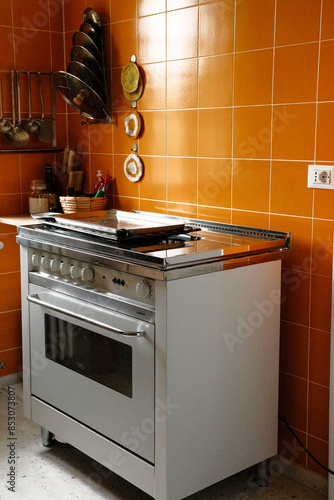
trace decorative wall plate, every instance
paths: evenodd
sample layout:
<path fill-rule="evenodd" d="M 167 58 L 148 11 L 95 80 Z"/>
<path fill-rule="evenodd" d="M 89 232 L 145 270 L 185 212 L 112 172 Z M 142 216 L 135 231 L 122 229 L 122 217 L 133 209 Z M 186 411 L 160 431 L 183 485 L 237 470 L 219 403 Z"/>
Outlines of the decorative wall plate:
<path fill-rule="evenodd" d="M 140 159 L 136 154 L 133 153 L 129 155 L 125 161 L 124 166 L 124 171 L 126 176 L 131 182 L 135 182 L 139 180 L 141 177 L 143 173 L 143 167 L 142 163 Z"/>
<path fill-rule="evenodd" d="M 141 120 L 140 116 L 137 111 L 134 110 L 129 113 L 125 119 L 125 130 L 127 135 L 132 138 L 137 138 L 140 132 L 141 128 Z"/>
<path fill-rule="evenodd" d="M 140 75 L 139 70 L 136 64 L 136 63 L 131 62 L 122 70 L 121 79 L 122 85 L 124 90 L 127 92 L 131 93 L 136 91 L 138 87 Z"/>
<path fill-rule="evenodd" d="M 137 89 L 133 92 L 127 92 L 123 86 L 123 91 L 125 98 L 131 101 L 135 101 L 139 100 L 142 95 L 144 86 L 143 81 L 141 74 L 139 74 L 139 80 Z"/>

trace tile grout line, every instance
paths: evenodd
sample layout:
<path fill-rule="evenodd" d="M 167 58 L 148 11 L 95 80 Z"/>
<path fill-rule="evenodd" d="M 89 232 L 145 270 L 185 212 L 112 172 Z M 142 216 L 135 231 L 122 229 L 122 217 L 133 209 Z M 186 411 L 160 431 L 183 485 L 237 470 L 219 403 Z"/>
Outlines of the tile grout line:
<path fill-rule="evenodd" d="M 237 0 L 234 0 L 234 24 L 233 31 L 234 29 L 233 38 L 233 42 L 232 65 L 232 93 L 231 97 L 232 101 L 231 112 L 231 156 L 230 179 L 230 223 L 233 224 L 233 190 L 234 168 L 235 159 L 234 156 L 234 111 L 235 105 L 234 101 L 235 97 L 234 89 L 235 83 L 235 66 L 236 44 L 236 27 L 237 5 Z"/>
<path fill-rule="evenodd" d="M 309 272 L 310 278 L 308 300 L 309 313 L 308 320 L 308 352 L 307 375 L 307 398 L 306 405 L 307 403 L 306 416 L 306 447 L 309 448 L 309 409 L 310 387 L 310 345 L 311 341 L 312 297 L 312 263 L 313 253 L 314 231 L 314 216 L 315 192 L 313 188 L 312 199 L 311 235 L 310 258 L 310 265 Z M 322 25 L 323 0 L 321 0 L 320 11 L 318 42 L 317 80 L 316 85 L 316 98 L 315 102 L 316 106 L 315 111 L 314 140 L 314 155 L 313 162 L 315 165 L 317 153 L 317 135 L 318 113 L 319 86 L 320 68 L 321 39 Z M 307 454 L 306 459 L 306 466 L 308 469 L 309 462 L 309 458 Z"/>
<path fill-rule="evenodd" d="M 272 183 L 272 176 L 273 154 L 273 134 L 274 112 L 274 93 L 275 71 L 275 64 L 276 46 L 275 48 L 276 40 L 276 36 L 277 14 L 277 0 L 275 0 L 274 20 L 273 39 L 273 44 L 272 67 L 272 77 L 271 100 L 271 123 L 270 140 L 269 163 L 269 189 L 268 212 L 268 227 L 270 227 L 271 221 L 271 205 Z"/>

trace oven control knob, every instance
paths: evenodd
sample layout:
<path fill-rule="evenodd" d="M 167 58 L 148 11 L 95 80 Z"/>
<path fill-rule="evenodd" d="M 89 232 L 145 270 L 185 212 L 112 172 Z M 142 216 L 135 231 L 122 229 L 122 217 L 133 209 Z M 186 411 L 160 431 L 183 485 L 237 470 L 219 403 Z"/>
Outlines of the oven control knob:
<path fill-rule="evenodd" d="M 44 268 L 42 269 L 48 270 L 50 267 L 51 259 L 49 258 L 51 257 L 45 256 L 41 258 L 41 266 Z"/>
<path fill-rule="evenodd" d="M 136 284 L 136 293 L 137 297 L 141 299 L 145 299 L 149 297 L 151 290 L 149 284 L 145 282 L 141 282 Z"/>
<path fill-rule="evenodd" d="M 92 268 L 87 267 L 83 267 L 81 270 L 81 277 L 82 281 L 88 281 L 92 280 L 94 276 L 94 272 Z"/>
<path fill-rule="evenodd" d="M 80 277 L 81 275 L 81 267 L 78 265 L 72 265 L 70 270 L 70 274 L 71 278 L 76 279 Z"/>
<path fill-rule="evenodd" d="M 58 272 L 60 269 L 61 263 L 59 259 L 57 258 L 52 258 L 50 264 L 51 271 L 56 272 Z"/>
<path fill-rule="evenodd" d="M 32 264 L 34 267 L 38 267 L 40 264 L 41 259 L 39 254 L 33 254 L 32 257 Z"/>
<path fill-rule="evenodd" d="M 69 262 L 62 262 L 60 265 L 60 271 L 62 275 L 68 275 L 70 272 L 71 266 Z"/>

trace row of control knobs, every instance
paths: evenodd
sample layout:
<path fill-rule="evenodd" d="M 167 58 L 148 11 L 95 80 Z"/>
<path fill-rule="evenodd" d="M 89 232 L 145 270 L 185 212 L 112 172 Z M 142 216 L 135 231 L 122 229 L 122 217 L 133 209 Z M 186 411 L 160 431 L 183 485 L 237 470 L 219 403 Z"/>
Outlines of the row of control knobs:
<path fill-rule="evenodd" d="M 32 263 L 35 268 L 40 266 L 46 271 L 50 270 L 53 272 L 60 272 L 61 275 L 65 276 L 69 276 L 73 279 L 77 279 L 81 278 L 82 281 L 88 281 L 92 280 L 94 276 L 94 272 L 92 268 L 88 267 L 82 267 L 76 264 L 72 264 L 67 261 L 62 262 L 59 258 L 55 257 L 43 256 L 42 257 L 38 254 L 34 254 L 32 257 Z"/>
<path fill-rule="evenodd" d="M 84 282 L 91 281 L 94 277 L 94 270 L 90 267 L 80 264 L 73 264 L 68 261 L 61 261 L 60 258 L 46 255 L 42 256 L 39 254 L 32 254 L 32 265 L 36 268 L 41 267 L 44 271 L 58 273 L 67 278 L 80 279 Z M 135 284 L 135 295 L 140 299 L 145 299 L 149 298 L 152 292 L 150 284 L 145 281 L 140 281 Z M 126 284 L 125 280 L 114 276 L 111 281 L 115 285 L 121 286 L 122 289 Z"/>

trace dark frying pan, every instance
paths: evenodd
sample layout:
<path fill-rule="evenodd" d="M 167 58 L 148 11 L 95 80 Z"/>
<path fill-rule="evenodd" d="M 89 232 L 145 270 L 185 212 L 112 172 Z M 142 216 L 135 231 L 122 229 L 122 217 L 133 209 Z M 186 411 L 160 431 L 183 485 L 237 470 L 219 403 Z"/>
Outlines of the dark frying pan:
<path fill-rule="evenodd" d="M 54 73 L 53 78 L 55 87 L 67 103 L 75 109 L 81 114 L 86 117 L 93 120 L 106 122 L 106 121 L 110 122 L 109 110 L 104 102 L 98 94 L 93 89 L 80 79 L 69 73 L 62 71 Z"/>
<path fill-rule="evenodd" d="M 88 7 L 84 10 L 83 15 L 83 20 L 84 24 L 86 22 L 92 25 L 96 32 L 101 34 L 102 32 L 102 22 L 100 18 L 96 12 L 92 9 L 92 8 Z"/>
<path fill-rule="evenodd" d="M 104 81 L 104 74 L 101 67 L 98 62 L 92 54 L 85 48 L 81 46 L 74 46 L 71 50 L 71 61 L 77 61 L 83 64 L 93 72 L 100 81 Z"/>
<path fill-rule="evenodd" d="M 105 103 L 107 103 L 106 94 L 103 84 L 99 81 L 95 75 L 91 70 L 81 63 L 77 61 L 73 61 L 69 63 L 67 68 L 67 72 L 75 76 L 86 83 L 90 87 L 102 98 Z"/>
<path fill-rule="evenodd" d="M 98 62 L 101 68 L 103 67 L 103 62 L 101 52 L 93 41 L 86 33 L 80 31 L 76 31 L 78 32 L 75 32 L 72 39 L 73 43 L 73 46 L 81 46 L 88 50 Z"/>
<path fill-rule="evenodd" d="M 90 37 L 100 51 L 102 52 L 102 46 L 101 37 L 99 33 L 95 31 L 95 30 L 92 25 L 86 22 L 87 23 L 82 23 L 79 29 L 79 31 L 84 33 Z"/>

